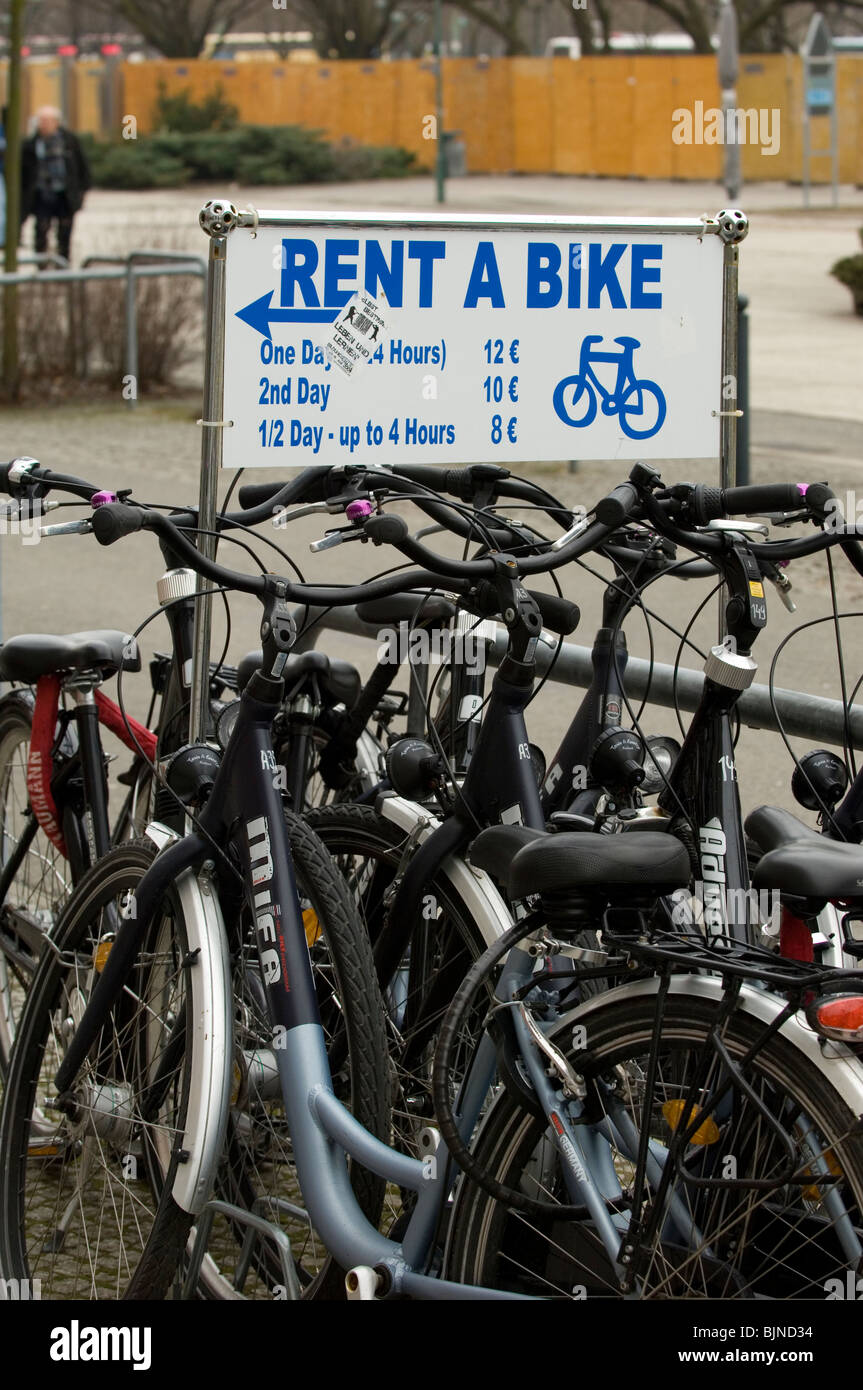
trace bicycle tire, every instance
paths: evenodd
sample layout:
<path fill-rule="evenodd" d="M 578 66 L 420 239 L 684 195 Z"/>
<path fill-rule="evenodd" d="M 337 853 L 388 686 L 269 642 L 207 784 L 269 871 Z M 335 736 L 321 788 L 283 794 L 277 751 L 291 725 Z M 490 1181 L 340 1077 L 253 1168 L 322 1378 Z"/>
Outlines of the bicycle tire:
<path fill-rule="evenodd" d="M 687 1251 L 660 1233 L 646 1258 L 646 1273 L 637 1290 L 641 1297 L 824 1298 L 826 1279 L 845 1276 L 852 1263 L 842 1254 L 836 1228 L 829 1219 L 829 1204 L 838 1202 L 860 1236 L 863 1192 L 863 1145 L 856 1116 L 828 1078 L 786 1038 L 775 1034 L 747 1067 L 747 1080 L 776 1112 L 795 1148 L 796 1171 L 802 1182 L 771 1194 L 721 1185 L 710 1195 L 682 1180 L 672 1183 L 700 1232 L 700 1247 Z M 463 1179 L 456 1196 L 443 1275 L 449 1279 L 544 1296 L 586 1298 L 623 1296 L 610 1261 L 588 1218 L 546 1219 L 512 1211 L 474 1183 Z M 588 1084 L 617 1068 L 619 1090 L 632 1092 L 632 1112 L 640 1117 L 639 1085 L 655 1015 L 655 997 L 622 999 L 618 990 L 586 1014 L 586 1048 L 572 1047 L 572 1021 L 564 1020 L 552 1036 Z M 526 1113 L 508 1093 L 502 1093 L 488 1116 L 473 1151 L 486 1175 L 541 1201 L 572 1201 L 562 1185 L 556 1153 L 544 1122 Z M 670 994 L 662 1026 L 660 1090 L 651 1120 L 653 1144 L 672 1131 L 663 1105 L 674 1104 L 700 1057 L 716 1007 L 701 998 Z M 741 1105 L 739 1092 L 729 1112 L 728 1132 L 700 1129 L 684 1155 L 692 1173 L 736 1155 L 738 1177 L 769 1174 L 777 1159 L 764 1135 L 766 1124 L 745 1128 L 758 1109 Z M 725 1028 L 724 1043 L 738 1060 L 764 1028 L 749 1015 L 737 1011 Z M 624 1195 L 617 1207 L 625 1211 L 626 1178 L 635 1172 L 630 1155 L 608 1145 Z M 805 1120 L 811 1125 L 816 1150 L 807 1150 L 801 1137 Z M 818 1186 L 812 1166 L 819 1163 L 835 1176 Z"/>
<path fill-rule="evenodd" d="M 195 1054 L 195 1030 L 182 1023 L 195 1010 L 198 974 L 190 968 L 182 916 L 172 888 L 157 912 L 126 989 L 78 1074 L 71 1113 L 52 1106 L 53 1075 L 100 968 L 98 951 L 119 923 L 118 911 L 156 856 L 153 844 L 130 842 L 110 852 L 84 876 L 58 922 L 51 949 L 44 952 L 29 992 L 7 1078 L 0 1127 L 0 1150 L 5 1158 L 0 1184 L 0 1265 L 7 1277 L 39 1280 L 41 1298 L 165 1298 L 193 1220 L 171 1197 L 171 1182 L 179 1160 Z M 164 1069 L 158 1088 L 153 1086 L 160 1061 Z"/>
<path fill-rule="evenodd" d="M 358 922 L 348 891 L 323 843 L 301 819 L 286 810 L 292 857 L 317 989 L 321 1021 L 330 1051 L 337 1040 L 342 1060 L 333 1075 L 334 1091 L 363 1125 L 385 1143 L 390 1133 L 390 1076 L 383 1008 L 376 985 L 370 945 Z M 259 974 L 252 925 L 246 916 L 232 942 L 234 1006 L 233 1088 L 226 1143 L 213 1188 L 217 1198 L 247 1210 L 276 1198 L 302 1206 L 301 1188 L 294 1169 L 280 1092 L 270 1075 L 274 1067 L 271 1030 Z M 242 1290 L 235 1288 L 238 1248 L 246 1231 L 241 1220 L 219 1215 L 215 1218 L 208 1248 L 211 1257 L 202 1271 L 201 1292 L 212 1299 L 283 1297 L 281 1269 L 273 1245 L 257 1241 Z M 314 1232 L 291 1213 L 268 1207 L 265 1214 L 280 1225 L 289 1237 L 304 1299 L 344 1299 L 344 1273 L 319 1243 Z M 354 1163 L 350 1177 L 360 1208 L 372 1225 L 377 1226 L 384 1200 L 385 1182 Z M 264 1077 L 262 1092 L 255 1092 L 257 1074 Z"/>
<path fill-rule="evenodd" d="M 33 713 L 32 695 L 17 689 L 0 698 L 0 867 L 7 864 L 24 834 L 33 835 L 0 907 L 0 1077 L 5 1076 L 25 996 L 39 959 L 15 929 L 10 913 L 21 910 L 44 932 L 52 930 L 72 887 L 72 873 L 68 861 L 40 827 L 34 825 L 26 779 Z"/>
<path fill-rule="evenodd" d="M 403 1152 L 420 1155 L 419 1132 L 435 1120 L 431 1086 L 432 1064 L 439 1028 L 455 990 L 469 966 L 485 949 L 485 940 L 468 907 L 442 872 L 430 877 L 424 896 L 424 919 L 415 927 L 409 951 L 390 981 L 379 982 L 387 1010 L 391 1064 L 395 1072 L 392 1144 Z M 382 924 L 383 895 L 391 885 L 405 848 L 406 832 L 370 807 L 345 804 L 320 808 L 306 818 L 327 847 L 358 902 L 368 938 L 374 943 Z M 488 1001 L 483 996 L 470 1016 L 461 1041 L 455 1045 L 456 1073 L 472 1051 Z M 414 1196 L 388 1188 L 385 1224 L 402 1219 Z M 412 1015 L 413 1023 L 406 1027 L 404 1020 Z"/>

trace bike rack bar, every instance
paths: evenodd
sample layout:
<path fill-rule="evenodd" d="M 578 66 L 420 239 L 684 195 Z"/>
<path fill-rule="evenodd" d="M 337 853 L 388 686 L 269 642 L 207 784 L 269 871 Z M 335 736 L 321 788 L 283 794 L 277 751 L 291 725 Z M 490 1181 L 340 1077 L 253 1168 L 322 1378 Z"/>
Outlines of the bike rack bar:
<path fill-rule="evenodd" d="M 744 726 L 778 732 L 782 729 L 787 736 L 805 738 L 815 743 L 843 747 L 846 741 L 846 712 L 843 702 L 774 686 L 772 703 L 769 686 L 755 683 L 742 695 L 736 707 Z M 654 663 L 629 655 L 625 679 L 627 697 L 639 700 L 648 694 L 650 704 L 691 713 L 698 707 L 704 680 L 703 673 L 689 668 L 676 668 L 664 663 Z M 324 628 L 379 640 L 379 626 L 361 621 L 354 606 L 328 610 L 315 608 L 295 610 L 296 621 L 315 625 L 307 638 L 301 638 L 294 649 L 299 652 L 314 647 L 317 635 Z M 562 647 L 548 680 L 587 689 L 594 675 L 590 649 L 566 642 Z M 852 707 L 847 715 L 847 731 L 855 748 L 863 750 L 863 707 Z M 507 647 L 506 633 L 498 624 L 496 635 L 487 645 L 487 659 L 492 666 L 499 666 Z M 537 650 L 537 665 L 540 676 L 548 670 L 555 652 L 541 644 Z"/>

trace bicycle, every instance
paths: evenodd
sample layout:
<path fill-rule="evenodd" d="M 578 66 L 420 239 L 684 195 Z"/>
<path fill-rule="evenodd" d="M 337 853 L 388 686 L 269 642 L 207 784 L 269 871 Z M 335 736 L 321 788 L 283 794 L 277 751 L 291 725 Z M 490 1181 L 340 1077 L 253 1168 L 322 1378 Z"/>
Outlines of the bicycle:
<path fill-rule="evenodd" d="M 657 1291 L 643 1277 L 645 1257 L 681 1263 L 680 1242 L 688 1242 L 687 1261 L 702 1267 L 694 1287 L 716 1287 L 719 1277 L 741 1297 L 755 1287 L 744 1262 L 755 1247 L 745 1228 L 736 1248 L 722 1247 L 722 1273 L 702 1231 L 717 1232 L 723 1198 L 712 1185 L 713 1146 L 696 1138 L 709 1120 L 728 1125 L 727 1099 L 763 1114 L 778 1106 L 770 1128 L 785 1157 L 761 1179 L 799 1225 L 815 1206 L 820 1261 L 804 1272 L 805 1292 L 828 1272 L 855 1268 L 861 1253 L 859 1210 L 863 1187 L 863 1152 L 856 1128 L 863 1078 L 854 1054 L 822 1057 L 817 1038 L 830 1035 L 829 1017 L 818 1006 L 805 1029 L 798 1018 L 801 994 L 840 983 L 858 1021 L 863 1015 L 860 976 L 774 963 L 744 943 L 717 957 L 716 945 L 663 930 L 651 941 L 652 902 L 690 878 L 688 854 L 670 835 L 552 836 L 523 847 L 513 894 L 550 893 L 559 908 L 552 954 L 567 953 L 565 910 L 603 912 L 603 934 L 618 958 L 601 968 L 624 969 L 627 952 L 660 973 L 587 1002 L 564 1020 L 610 1017 L 622 998 L 688 993 L 714 1003 L 712 1022 L 694 1028 L 699 1059 L 705 1028 L 712 1028 L 712 1055 L 725 1070 L 717 1079 L 675 1068 L 675 1091 L 658 1105 L 667 1126 L 661 1142 L 651 1134 L 660 1046 L 677 1040 L 692 1051 L 692 1008 L 669 1035 L 654 997 L 648 1046 L 630 1042 L 619 1095 L 592 1113 L 583 1109 L 577 1074 L 551 1049 L 541 1010 L 554 1010 L 553 982 L 534 977 L 545 951 L 513 951 L 511 936 L 492 948 L 506 957 L 507 992 L 497 1016 L 512 1019 L 520 1063 L 485 1122 L 516 1094 L 529 1115 L 542 1109 L 569 1198 L 561 1215 L 584 1232 L 614 1273 L 614 1295 Z M 294 634 L 287 599 L 354 602 L 357 590 L 304 589 L 272 576 L 252 578 L 225 570 L 188 547 L 187 560 L 208 578 L 260 596 L 265 612 L 264 670 L 246 687 L 229 745 L 196 832 L 161 853 L 136 891 L 137 915 L 125 922 L 65 1047 L 55 1081 L 60 1115 L 71 1117 L 81 1064 L 98 1065 L 98 1039 L 168 885 L 235 837 L 248 902 L 258 909 L 259 967 L 272 1028 L 284 1028 L 284 1047 L 272 1047 L 268 1060 L 278 1072 L 292 1148 L 310 1224 L 348 1274 L 354 1296 L 467 1298 L 520 1296 L 521 1290 L 495 1290 L 435 1277 L 435 1246 L 452 1179 L 442 1155 L 433 1165 L 392 1152 L 355 1122 L 333 1096 L 309 968 L 305 930 L 290 871 L 290 851 L 280 802 L 260 760 L 281 692 L 275 678 Z M 206 1151 L 223 1120 L 216 1104 L 197 1129 L 184 1130 L 182 1177 L 172 1171 L 143 1256 L 150 1293 L 171 1283 L 166 1268 L 152 1264 L 162 1239 L 206 1207 Z M 4 1270 L 25 1278 L 29 1262 L 18 1231 L 28 1169 L 20 1132 L 31 1116 L 9 1095 L 24 1095 L 23 1046 L 15 1058 L 3 1112 L 0 1248 Z M 416 1205 L 398 1244 L 363 1220 L 351 1191 L 343 1158 L 344 1149 L 377 1173 L 417 1192 Z M 644 492 L 625 484 L 555 558 L 562 563 L 594 547 L 639 503 L 648 505 Z M 452 587 L 494 574 L 494 560 L 455 562 L 436 556 L 437 571 L 427 568 L 362 587 L 383 597 L 395 585 L 429 586 L 445 574 Z M 115 505 L 98 514 L 93 526 L 105 542 L 142 528 L 168 533 L 169 520 Z M 368 538 L 386 540 L 423 564 L 429 553 L 385 516 L 365 522 Z M 761 1252 L 757 1292 L 775 1295 L 785 1276 L 787 1248 Z M 462 1095 L 461 1141 L 471 1134 L 484 1089 L 471 1078 Z M 608 1045 L 596 1053 L 588 1076 L 595 1093 L 618 1056 Z M 735 1027 L 757 1032 L 758 1049 L 723 1042 L 732 1012 Z M 698 1184 L 708 1196 L 695 1226 L 685 1192 Z M 206 1059 L 185 1035 L 190 1075 L 207 1074 Z M 763 979 L 790 994 L 741 987 L 745 978 Z M 684 969 L 713 971 L 672 981 L 668 970 L 684 960 Z M 644 1253 L 637 1243 L 644 1210 L 652 1214 Z M 526 557 L 519 567 L 536 574 L 548 557 Z M 742 1152 L 750 1187 L 758 1153 Z M 634 1277 L 627 1274 L 628 1243 L 639 1257 Z M 812 1249 L 811 1227 L 802 1233 L 800 1247 Z M 201 1188 L 195 1198 L 187 1188 L 193 1172 Z M 794 543 L 818 550 L 821 538 Z M 428 1134 L 427 1153 L 434 1158 L 435 1134 Z M 783 1200 L 790 1181 L 797 1203 Z M 521 922 L 513 931 L 524 936 L 532 927 Z M 647 1192 L 661 1196 L 645 1209 Z"/>

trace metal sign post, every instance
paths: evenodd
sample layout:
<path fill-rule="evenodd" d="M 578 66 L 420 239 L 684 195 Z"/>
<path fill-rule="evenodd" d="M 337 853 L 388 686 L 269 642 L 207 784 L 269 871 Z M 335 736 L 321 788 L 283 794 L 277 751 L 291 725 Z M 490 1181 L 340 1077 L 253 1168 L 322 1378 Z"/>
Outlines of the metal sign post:
<path fill-rule="evenodd" d="M 723 487 L 733 483 L 736 469 L 738 245 L 749 229 L 744 214 L 730 209 L 713 218 L 657 219 L 293 213 L 237 208 L 223 200 L 207 204 L 200 221 L 211 238 L 201 482 L 201 526 L 213 530 L 217 469 L 318 464 L 424 462 L 445 465 L 605 459 L 616 468 L 626 460 L 696 458 L 719 462 Z M 199 602 L 193 690 L 194 728 L 207 728 L 209 600 L 205 589 Z"/>
<path fill-rule="evenodd" d="M 199 550 L 209 558 L 214 558 L 218 476 L 222 461 L 225 317 L 225 284 L 227 236 L 235 224 L 237 213 L 231 204 L 223 201 L 211 201 L 200 211 L 199 224 L 211 239 L 208 267 L 205 360 L 202 429 L 202 446 L 199 503 Z M 192 743 L 206 738 L 209 720 L 209 663 L 212 605 L 212 585 L 200 579 L 196 606 L 190 704 L 189 738 Z"/>
<path fill-rule="evenodd" d="M 817 12 L 812 17 L 802 49 L 804 73 L 803 141 L 803 183 L 804 205 L 808 207 L 810 200 L 811 162 L 815 159 L 829 158 L 831 162 L 832 206 L 838 206 L 838 124 L 836 102 L 835 54 L 832 35 L 822 14 Z M 827 147 L 812 147 L 811 117 L 825 115 L 830 117 L 830 139 Z"/>

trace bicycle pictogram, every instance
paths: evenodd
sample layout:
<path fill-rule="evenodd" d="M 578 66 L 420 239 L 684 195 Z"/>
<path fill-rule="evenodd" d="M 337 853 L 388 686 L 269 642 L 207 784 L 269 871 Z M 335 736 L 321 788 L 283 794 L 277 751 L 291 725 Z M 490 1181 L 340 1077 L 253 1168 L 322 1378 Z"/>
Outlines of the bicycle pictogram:
<path fill-rule="evenodd" d="M 564 423 L 577 428 L 587 428 L 595 419 L 599 399 L 604 416 L 618 415 L 623 432 L 632 439 L 645 439 L 657 434 L 664 422 L 667 408 L 664 394 L 655 382 L 636 378 L 633 362 L 634 350 L 642 344 L 632 337 L 618 337 L 613 341 L 621 347 L 621 352 L 599 352 L 594 345 L 602 342 L 602 335 L 587 335 L 582 342 L 578 372 L 560 381 L 554 390 L 553 403 L 556 414 Z M 617 373 L 613 391 L 608 391 L 593 368 L 600 363 L 616 364 Z"/>

